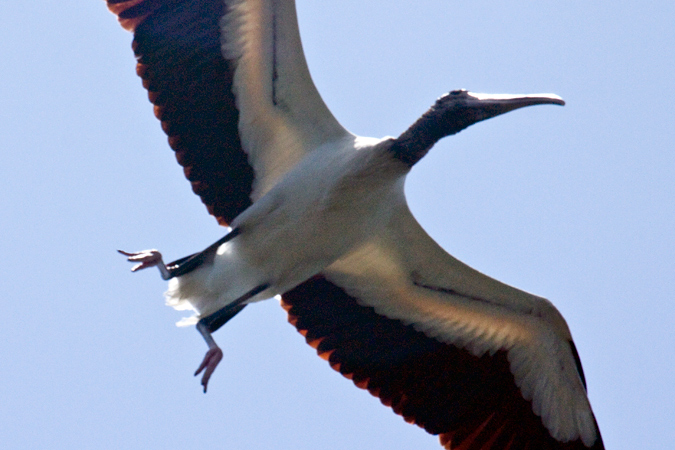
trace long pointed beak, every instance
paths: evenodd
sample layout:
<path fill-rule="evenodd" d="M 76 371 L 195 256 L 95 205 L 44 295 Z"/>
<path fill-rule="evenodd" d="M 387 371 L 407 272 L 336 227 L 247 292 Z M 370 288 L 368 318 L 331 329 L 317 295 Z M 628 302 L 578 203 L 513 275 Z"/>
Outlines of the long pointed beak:
<path fill-rule="evenodd" d="M 511 94 L 490 94 L 467 92 L 468 95 L 482 101 L 493 101 L 503 103 L 515 103 L 520 105 L 518 106 L 528 106 L 538 104 L 557 104 L 562 106 L 566 104 L 561 97 L 557 95 L 548 93 L 540 94 L 517 95 Z"/>
<path fill-rule="evenodd" d="M 489 94 L 466 92 L 466 98 L 467 106 L 475 108 L 482 113 L 479 120 L 483 120 L 524 107 L 543 104 L 556 104 L 564 107 L 565 103 L 562 98 L 554 94 L 535 94 L 523 95 L 501 94 Z"/>

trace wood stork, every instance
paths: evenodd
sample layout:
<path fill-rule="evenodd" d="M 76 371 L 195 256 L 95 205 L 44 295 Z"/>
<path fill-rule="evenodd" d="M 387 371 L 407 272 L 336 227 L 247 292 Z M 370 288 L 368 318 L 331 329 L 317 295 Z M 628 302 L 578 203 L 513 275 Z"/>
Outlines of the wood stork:
<path fill-rule="evenodd" d="M 195 375 L 203 371 L 204 390 L 222 355 L 211 334 L 251 302 L 279 295 L 293 325 L 331 366 L 409 421 L 438 436 L 446 449 L 603 449 L 603 443 L 586 394 L 583 370 L 566 322 L 550 302 L 491 279 L 451 257 L 427 235 L 408 210 L 403 189 L 406 175 L 437 141 L 475 123 L 521 107 L 539 104 L 565 104 L 555 95 L 512 96 L 476 94 L 461 90 L 445 94 L 416 122 L 397 138 L 372 139 L 355 136 L 342 127 L 324 104 L 311 79 L 300 42 L 294 0 L 107 0 L 109 9 L 117 15 L 123 27 L 134 33 L 133 49 L 138 60 L 137 70 L 177 158 L 193 188 L 219 223 L 232 228 L 226 236 L 203 251 L 166 265 L 157 250 L 126 253 L 135 270 L 156 266 L 169 282 L 168 303 L 178 309 L 193 309 L 197 315 L 183 322 L 195 324 L 210 348 Z"/>

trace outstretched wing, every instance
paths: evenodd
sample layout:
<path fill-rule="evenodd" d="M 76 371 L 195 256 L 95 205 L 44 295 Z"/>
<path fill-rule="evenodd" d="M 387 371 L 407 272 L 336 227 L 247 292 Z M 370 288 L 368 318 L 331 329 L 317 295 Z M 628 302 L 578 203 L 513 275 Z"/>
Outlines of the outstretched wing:
<path fill-rule="evenodd" d="M 283 295 L 283 304 L 289 315 L 289 320 L 333 367 L 360 387 L 368 390 L 405 419 L 441 436 L 441 442 L 449 449 L 603 449 L 602 440 L 587 398 L 581 365 L 565 321 L 549 301 L 505 285 L 474 270 L 448 255 L 428 236 L 411 215 L 401 194 L 399 209 L 388 229 L 347 257 L 338 261 L 322 273 Z"/>
<path fill-rule="evenodd" d="M 350 135 L 334 118 L 320 97 L 311 79 L 300 42 L 294 0 L 107 0 L 109 9 L 117 15 L 123 27 L 135 33 L 132 47 L 138 60 L 137 69 L 172 148 L 195 192 L 221 224 L 227 224 L 270 188 L 308 152 L 323 143 Z"/>

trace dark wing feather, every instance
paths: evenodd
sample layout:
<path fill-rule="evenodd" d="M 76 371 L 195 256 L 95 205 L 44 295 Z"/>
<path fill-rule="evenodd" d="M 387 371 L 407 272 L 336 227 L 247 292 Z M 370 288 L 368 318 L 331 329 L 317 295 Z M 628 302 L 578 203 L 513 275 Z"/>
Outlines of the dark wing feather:
<path fill-rule="evenodd" d="M 417 331 L 411 326 L 379 315 L 371 308 L 361 306 L 341 288 L 318 275 L 283 295 L 283 304 L 293 325 L 331 366 L 360 387 L 366 389 L 410 423 L 415 423 L 432 434 L 439 435 L 442 444 L 448 449 L 476 450 L 483 449 L 552 449 L 578 450 L 587 449 L 581 441 L 562 443 L 553 439 L 538 417 L 532 411 L 531 402 L 524 400 L 510 371 L 506 353 L 502 351 L 477 357 L 460 348 L 442 343 Z M 599 450 L 604 448 L 600 437 L 591 449 Z"/>
<path fill-rule="evenodd" d="M 123 26 L 134 32 L 133 49 L 138 60 L 137 71 L 149 93 L 150 100 L 155 106 L 155 114 L 169 138 L 169 143 L 195 192 L 221 224 L 226 225 L 251 204 L 250 198 L 254 174 L 242 149 L 237 127 L 239 116 L 231 88 L 233 71 L 231 64 L 221 54 L 221 38 L 218 23 L 226 8 L 224 0 L 134 0 L 130 1 L 108 0 L 108 8 L 118 16 Z"/>

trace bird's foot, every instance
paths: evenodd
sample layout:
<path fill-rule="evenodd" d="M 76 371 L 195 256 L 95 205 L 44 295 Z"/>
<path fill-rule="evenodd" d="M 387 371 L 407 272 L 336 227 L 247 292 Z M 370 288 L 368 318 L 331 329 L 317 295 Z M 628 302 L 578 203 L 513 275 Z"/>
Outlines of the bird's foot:
<path fill-rule="evenodd" d="M 196 376 L 203 371 L 204 371 L 201 382 L 203 390 L 206 394 L 208 382 L 210 378 L 223 356 L 222 350 L 217 346 L 212 346 L 207 352 L 202 362 L 198 368 L 194 375 Z"/>
<path fill-rule="evenodd" d="M 131 262 L 138 263 L 130 269 L 133 272 L 152 267 L 156 267 L 158 268 L 163 279 L 167 279 L 171 278 L 170 273 L 163 261 L 161 253 L 156 250 L 152 249 L 131 253 L 120 250 L 118 250 L 119 253 L 128 257 L 127 260 Z"/>

